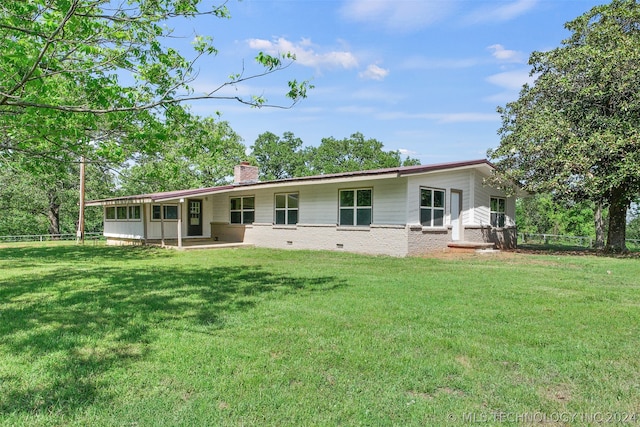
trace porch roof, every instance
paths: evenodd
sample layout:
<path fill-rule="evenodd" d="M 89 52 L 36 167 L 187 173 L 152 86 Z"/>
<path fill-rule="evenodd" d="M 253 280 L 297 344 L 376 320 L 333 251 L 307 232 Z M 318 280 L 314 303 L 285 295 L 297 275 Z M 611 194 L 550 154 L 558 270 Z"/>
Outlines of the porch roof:
<path fill-rule="evenodd" d="M 397 178 L 397 177 L 435 172 L 471 168 L 484 169 L 488 171 L 493 170 L 494 166 L 487 159 L 480 159 L 466 161 L 413 166 L 408 166 L 348 172 L 292 178 L 270 181 L 233 184 L 213 187 L 163 192 L 118 197 L 86 201 L 86 206 L 116 205 L 125 204 L 155 203 L 177 201 L 184 198 L 191 197 L 205 196 L 210 194 L 265 187 L 274 187 L 298 184 L 339 181 L 354 181 L 372 179 Z"/>

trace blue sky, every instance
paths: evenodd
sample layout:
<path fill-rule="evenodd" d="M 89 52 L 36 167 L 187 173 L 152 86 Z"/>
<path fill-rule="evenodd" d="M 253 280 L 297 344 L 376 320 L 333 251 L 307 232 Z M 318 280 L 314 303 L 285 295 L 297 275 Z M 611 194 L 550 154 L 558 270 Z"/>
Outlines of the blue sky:
<path fill-rule="evenodd" d="M 234 89 L 240 95 L 263 95 L 272 103 L 286 103 L 282 96 L 286 92 L 288 79 L 310 80 L 315 87 L 302 102 L 291 109 L 254 109 L 229 101 L 199 101 L 192 104 L 192 111 L 205 117 L 220 112 L 249 147 L 259 135 L 267 131 L 280 135 L 291 131 L 307 145 L 318 145 L 323 137 L 345 138 L 357 131 L 383 142 L 386 150 L 399 150 L 424 164 L 484 158 L 487 150 L 499 144 L 500 119 L 495 107 L 516 99 L 521 85 L 530 80 L 527 61 L 531 51 L 555 48 L 569 35 L 563 24 L 604 1 L 578 0 L 246 0 L 239 2 L 232 0 L 228 4 L 232 19 L 225 20 L 209 17 L 179 23 L 174 34 L 189 40 L 195 34 L 212 36 L 219 55 L 199 62 L 199 75 L 192 85 L 197 92 L 213 90 L 231 73 L 257 71 L 253 59 L 260 50 L 272 54 L 288 51 L 297 55 L 297 61 L 284 72 L 247 82 Z"/>

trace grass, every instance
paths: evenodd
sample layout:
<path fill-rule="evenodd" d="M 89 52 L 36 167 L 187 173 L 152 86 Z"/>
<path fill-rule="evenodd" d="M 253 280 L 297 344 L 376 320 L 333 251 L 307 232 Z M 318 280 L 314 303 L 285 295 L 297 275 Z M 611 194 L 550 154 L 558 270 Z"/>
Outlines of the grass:
<path fill-rule="evenodd" d="M 0 425 L 132 425 L 141 426 L 164 425 L 427 425 L 462 424 L 473 420 L 505 425 L 547 418 L 582 426 L 610 413 L 619 418 L 640 412 L 640 292 L 638 260 L 583 256 L 554 256 L 511 254 L 500 256 L 467 256 L 456 259 L 398 259 L 337 253 L 249 249 L 179 252 L 150 249 L 54 245 L 0 246 Z"/>

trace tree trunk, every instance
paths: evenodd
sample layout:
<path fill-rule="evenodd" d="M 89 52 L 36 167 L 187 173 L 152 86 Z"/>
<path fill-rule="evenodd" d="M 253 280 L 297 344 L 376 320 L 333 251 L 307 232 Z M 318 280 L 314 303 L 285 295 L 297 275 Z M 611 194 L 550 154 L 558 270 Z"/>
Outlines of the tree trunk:
<path fill-rule="evenodd" d="M 626 241 L 626 216 L 629 203 L 622 190 L 618 188 L 614 188 L 611 192 L 610 196 L 609 217 L 609 223 L 606 250 L 612 252 L 627 252 Z"/>
<path fill-rule="evenodd" d="M 595 225 L 595 231 L 596 237 L 594 247 L 595 249 L 600 250 L 604 248 L 605 237 L 604 228 L 604 221 L 602 215 L 603 205 L 601 201 L 596 202 L 594 217 Z"/>
<path fill-rule="evenodd" d="M 60 231 L 60 215 L 59 217 L 60 204 L 57 199 L 56 195 L 49 194 L 49 200 L 48 207 L 47 216 L 49 223 L 49 233 L 53 239 L 59 239 Z"/>

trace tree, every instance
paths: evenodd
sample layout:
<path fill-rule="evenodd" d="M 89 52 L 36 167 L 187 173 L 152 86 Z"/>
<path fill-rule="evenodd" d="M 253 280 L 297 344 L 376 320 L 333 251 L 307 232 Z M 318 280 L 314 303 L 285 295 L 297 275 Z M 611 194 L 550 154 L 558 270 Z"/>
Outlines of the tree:
<path fill-rule="evenodd" d="M 635 0 L 613 0 L 610 4 L 596 7 L 565 25 L 573 34 L 558 48 L 545 52 L 533 52 L 529 61 L 536 79 L 533 86 L 524 85 L 518 100 L 498 109 L 502 117 L 501 138 L 500 146 L 489 154 L 504 182 L 515 182 L 528 192 L 552 192 L 556 198 L 575 201 L 588 200 L 608 206 L 608 229 L 606 249 L 614 251 L 625 251 L 626 213 L 631 201 L 640 191 L 640 66 L 640 6 Z"/>
<path fill-rule="evenodd" d="M 197 94 L 190 85 L 197 75 L 197 60 L 201 57 L 218 53 L 210 37 L 194 35 L 192 60 L 164 42 L 174 36 L 170 24 L 177 19 L 188 19 L 204 15 L 222 18 L 230 17 L 224 0 L 221 5 L 213 6 L 201 0 L 133 0 L 125 2 L 115 2 L 108 0 L 31 0 L 0 2 L 0 151 L 7 156 L 18 152 L 47 159 L 51 152 L 66 156 L 67 161 L 94 152 L 111 160 L 121 160 L 121 151 L 154 151 L 157 147 L 152 137 L 156 127 L 150 124 L 181 108 L 180 103 L 186 100 L 203 99 L 228 99 L 254 106 L 268 106 L 267 100 L 259 96 L 246 98 L 224 94 L 223 89 L 251 79 L 262 77 L 286 68 L 296 58 L 288 53 L 273 57 L 260 52 L 255 60 L 262 67 L 257 71 L 245 73 L 245 67 L 207 93 Z M 288 85 L 287 96 L 292 105 L 307 95 L 308 83 L 291 80 Z M 99 134 L 119 129 L 122 137 L 103 140 Z"/>
<path fill-rule="evenodd" d="M 55 235 L 75 232 L 78 221 L 79 163 L 64 163 L 63 167 L 55 168 L 48 168 L 36 175 L 19 168 L 13 168 L 7 163 L 3 163 L 0 173 L 0 235 L 50 234 Z M 103 166 L 96 164 L 88 164 L 86 168 L 87 190 L 87 197 L 96 199 L 111 196 L 114 186 L 113 177 Z M 102 230 L 102 210 L 87 210 L 85 217 L 85 231 L 93 232 Z"/>
<path fill-rule="evenodd" d="M 162 141 L 163 147 L 162 151 L 155 153 L 140 153 L 133 157 L 134 163 L 122 172 L 122 191 L 127 194 L 136 194 L 215 186 L 226 183 L 233 174 L 233 168 L 245 157 L 245 147 L 241 142 L 241 138 L 230 127 L 227 122 L 221 121 L 217 122 L 212 118 L 204 118 L 196 116 L 182 116 L 177 121 L 168 123 L 167 137 Z"/>
<path fill-rule="evenodd" d="M 303 142 L 300 138 L 296 138 L 292 132 L 285 132 L 281 138 L 270 132 L 265 132 L 259 136 L 251 147 L 253 156 L 259 166 L 260 175 L 260 179 L 265 180 L 274 180 L 306 175 L 306 153 L 302 148 Z"/>
<path fill-rule="evenodd" d="M 594 217 L 594 207 L 592 202 L 584 201 L 579 203 L 562 201 L 556 201 L 551 194 L 536 194 L 536 195 L 516 200 L 516 215 L 519 231 L 524 233 L 537 234 L 551 234 L 581 236 L 595 236 Z"/>
<path fill-rule="evenodd" d="M 403 162 L 399 151 L 384 151 L 382 142 L 372 139 L 366 139 L 360 132 L 352 134 L 349 138 L 338 140 L 332 137 L 322 139 L 321 144 L 317 147 L 311 147 L 307 154 L 309 171 L 314 174 L 327 174 L 352 171 L 414 165 L 419 164 L 419 160 L 408 158 Z"/>

